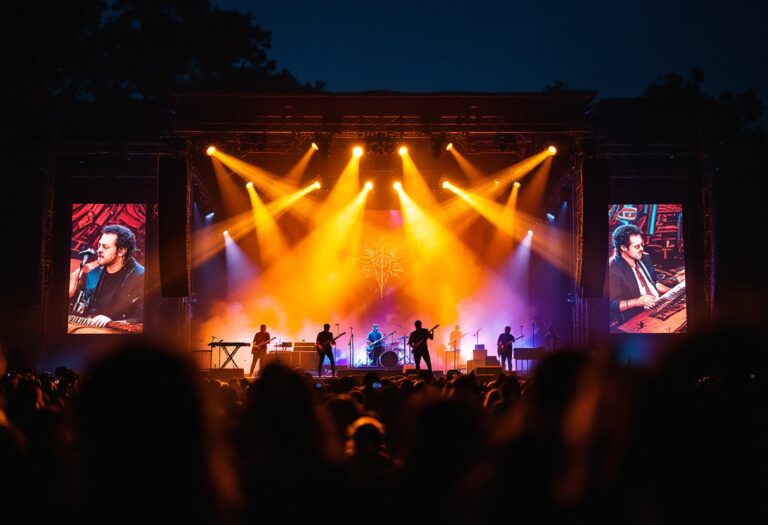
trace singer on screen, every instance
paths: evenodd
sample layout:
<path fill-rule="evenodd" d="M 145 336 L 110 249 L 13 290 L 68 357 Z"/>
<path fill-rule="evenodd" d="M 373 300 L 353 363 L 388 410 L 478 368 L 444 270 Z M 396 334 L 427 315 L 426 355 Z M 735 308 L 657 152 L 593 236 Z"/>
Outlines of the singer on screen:
<path fill-rule="evenodd" d="M 90 326 L 102 327 L 112 322 L 139 324 L 143 323 L 144 268 L 133 256 L 136 246 L 135 234 L 127 227 L 115 224 L 104 226 L 96 251 L 91 249 L 81 252 L 83 264 L 70 275 L 69 294 L 72 314 L 88 317 Z M 96 261 L 87 262 L 88 258 L 96 256 Z"/>

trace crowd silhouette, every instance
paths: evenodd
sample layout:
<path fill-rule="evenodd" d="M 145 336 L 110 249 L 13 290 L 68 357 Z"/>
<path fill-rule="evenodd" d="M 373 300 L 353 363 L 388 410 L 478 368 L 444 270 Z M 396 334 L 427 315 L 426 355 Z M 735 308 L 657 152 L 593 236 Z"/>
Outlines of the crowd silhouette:
<path fill-rule="evenodd" d="M 685 523 L 766 522 L 766 375 L 765 340 L 747 332 L 722 330 L 686 339 L 655 367 L 626 366 L 610 348 L 591 352 L 561 351 L 551 354 L 525 379 L 508 372 L 483 385 L 472 375 L 429 376 L 341 377 L 323 380 L 271 364 L 254 380 L 217 381 L 201 375 L 182 352 L 141 339 L 95 362 L 81 373 L 62 367 L 51 373 L 1 369 L 0 407 L 0 522 L 18 522 L 339 523 L 577 523 Z"/>

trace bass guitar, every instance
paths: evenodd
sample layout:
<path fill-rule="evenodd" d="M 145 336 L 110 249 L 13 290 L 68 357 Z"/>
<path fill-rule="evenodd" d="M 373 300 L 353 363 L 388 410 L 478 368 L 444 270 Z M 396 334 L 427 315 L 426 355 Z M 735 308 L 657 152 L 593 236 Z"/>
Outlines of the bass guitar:
<path fill-rule="evenodd" d="M 512 343 L 518 340 L 523 338 L 523 335 L 516 337 L 512 336 L 512 339 L 506 343 L 504 344 L 500 344 L 502 343 L 497 344 L 498 353 L 500 354 L 505 352 L 506 351 L 512 350 Z"/>
<path fill-rule="evenodd" d="M 409 343 L 412 349 L 412 352 L 415 354 L 420 351 L 421 351 L 421 347 L 426 341 L 429 337 L 429 335 L 415 342 Z M 437 324 L 427 332 L 431 335 L 438 326 L 439 328 L 439 324 Z"/>
<path fill-rule="evenodd" d="M 252 346 L 252 353 L 256 353 L 260 351 L 264 348 L 271 342 L 276 339 L 276 337 L 272 337 L 272 338 L 266 341 L 260 342 L 262 343 L 254 344 Z"/>
<path fill-rule="evenodd" d="M 336 340 L 343 336 L 347 332 L 342 332 L 342 333 L 338 335 L 334 338 L 328 341 L 322 343 L 316 342 L 316 350 L 318 354 L 318 355 L 322 355 L 325 351 L 326 347 L 326 345 L 329 346 L 333 344 Z"/>

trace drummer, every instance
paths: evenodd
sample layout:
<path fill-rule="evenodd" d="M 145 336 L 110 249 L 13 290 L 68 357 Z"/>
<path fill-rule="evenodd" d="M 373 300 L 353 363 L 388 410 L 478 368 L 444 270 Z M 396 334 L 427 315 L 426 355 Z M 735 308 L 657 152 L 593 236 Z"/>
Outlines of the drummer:
<path fill-rule="evenodd" d="M 377 366 L 379 363 L 379 359 L 385 347 L 384 335 L 379 330 L 379 324 L 373 324 L 372 329 L 369 333 L 366 339 L 369 362 L 371 366 Z"/>

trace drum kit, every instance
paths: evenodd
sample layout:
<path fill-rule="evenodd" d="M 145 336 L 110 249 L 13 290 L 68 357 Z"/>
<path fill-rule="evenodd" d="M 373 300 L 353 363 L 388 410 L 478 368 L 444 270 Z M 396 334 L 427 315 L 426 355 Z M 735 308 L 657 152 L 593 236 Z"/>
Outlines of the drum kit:
<path fill-rule="evenodd" d="M 366 361 L 359 366 L 370 367 L 378 367 L 390 369 L 396 369 L 408 364 L 413 364 L 411 353 L 406 344 L 407 336 L 396 338 L 392 338 L 391 342 L 385 342 L 381 349 L 377 359 L 374 359 L 374 352 L 366 352 Z"/>

